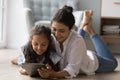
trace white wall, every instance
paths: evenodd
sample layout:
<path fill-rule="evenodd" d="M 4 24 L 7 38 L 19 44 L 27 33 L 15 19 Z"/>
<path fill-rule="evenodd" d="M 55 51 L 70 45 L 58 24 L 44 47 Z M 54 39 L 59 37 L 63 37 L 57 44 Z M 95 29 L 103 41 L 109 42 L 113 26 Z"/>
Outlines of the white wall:
<path fill-rule="evenodd" d="M 93 10 L 93 25 L 96 32 L 97 33 L 99 34 L 100 32 L 99 33 L 100 29 L 100 15 L 101 11 L 100 13 L 101 6 L 100 2 L 102 1 L 100 0 L 80 0 L 79 5 L 79 9 L 82 10 L 89 9 Z"/>
<path fill-rule="evenodd" d="M 93 10 L 93 17 L 92 15 L 93 21 L 93 26 L 95 30 L 95 32 L 99 34 L 100 28 L 100 8 L 101 10 L 100 5 L 100 1 L 102 0 L 80 0 L 79 4 L 78 2 L 79 6 L 78 4 L 80 10 L 84 10 L 89 9 Z M 86 36 L 86 44 L 88 45 L 87 48 L 90 49 L 94 50 L 94 47 L 91 41 L 88 36 L 87 34 Z"/>
<path fill-rule="evenodd" d="M 27 42 L 28 37 L 27 28 L 26 29 L 25 19 L 23 7 L 23 0 L 8 0 L 8 12 L 7 16 L 8 14 L 7 23 L 7 48 L 18 48 L 24 44 L 25 44 L 26 40 Z"/>
<path fill-rule="evenodd" d="M 25 23 L 25 19 L 23 18 L 25 18 L 23 14 L 24 14 L 23 9 L 23 0 L 7 0 L 9 1 L 8 4 L 9 4 L 8 7 L 8 11 L 9 9 L 8 13 L 8 17 L 7 32 L 7 48 L 18 48 L 26 42 L 28 38 L 27 28 Z M 96 0 L 89 2 L 91 3 L 87 3 L 86 4 L 87 0 L 81 0 L 80 3 L 80 5 L 78 5 L 80 8 L 80 10 L 89 9 L 93 9 L 95 12 L 96 13 L 94 17 L 93 18 L 95 22 L 94 23 L 95 27 L 96 25 L 96 32 L 99 33 L 99 26 L 98 26 L 100 22 L 99 23 L 100 12 L 100 8 L 99 4 L 100 6 L 99 0 L 96 1 Z M 98 4 L 97 7 L 93 4 Z M 90 46 L 91 49 L 93 46 Z M 96 15 L 97 14 L 99 15 Z"/>

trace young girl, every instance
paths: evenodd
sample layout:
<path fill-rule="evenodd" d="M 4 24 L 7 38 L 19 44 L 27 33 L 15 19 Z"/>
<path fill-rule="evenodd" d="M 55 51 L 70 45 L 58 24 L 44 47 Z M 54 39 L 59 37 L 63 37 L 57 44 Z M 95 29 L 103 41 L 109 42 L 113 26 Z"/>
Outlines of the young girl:
<path fill-rule="evenodd" d="M 11 60 L 15 62 L 15 63 L 20 65 L 20 64 L 24 62 L 21 62 L 18 61 L 21 59 L 23 61 L 23 59 L 25 59 L 25 63 L 39 63 L 48 64 L 52 66 L 54 65 L 50 57 L 50 55 L 55 53 L 55 51 L 54 47 L 51 42 L 52 38 L 51 37 L 51 30 L 47 27 L 39 25 L 36 25 L 36 26 L 32 28 L 30 35 L 30 39 L 27 44 L 23 47 L 22 46 L 23 54 L 24 56 L 17 58 L 19 60 L 16 62 L 13 60 Z M 20 68 L 20 73 L 23 74 L 27 74 L 26 70 L 22 68 Z"/>
<path fill-rule="evenodd" d="M 94 73 L 97 72 L 104 72 L 113 71 L 117 66 L 117 61 L 110 51 L 108 49 L 104 44 L 98 35 L 96 34 L 95 33 L 92 27 L 91 17 L 92 13 L 91 11 L 85 11 L 83 18 L 83 21 L 79 31 L 80 36 L 73 30 L 72 29 L 75 23 L 75 20 L 73 14 L 72 15 L 73 8 L 69 6 L 64 6 L 63 8 L 58 10 L 56 14 L 54 15 L 52 20 L 51 22 L 52 28 L 52 32 L 58 42 L 58 49 L 60 50 L 61 54 L 60 54 L 62 58 L 61 58 L 59 62 L 58 62 L 60 66 L 60 70 L 58 71 L 54 71 L 49 64 L 47 69 L 40 69 L 38 70 L 40 75 L 45 78 L 71 78 L 75 77 L 80 73 L 84 73 L 88 75 L 96 74 Z M 82 37 L 80 37 L 84 35 L 85 31 L 91 36 L 91 39 L 96 49 L 96 53 L 94 52 L 87 52 L 86 45 Z"/>

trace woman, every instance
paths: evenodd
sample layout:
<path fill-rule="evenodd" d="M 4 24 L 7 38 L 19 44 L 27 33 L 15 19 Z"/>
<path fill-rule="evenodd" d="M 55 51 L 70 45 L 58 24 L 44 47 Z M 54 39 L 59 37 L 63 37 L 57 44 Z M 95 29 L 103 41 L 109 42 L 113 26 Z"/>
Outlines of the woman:
<path fill-rule="evenodd" d="M 60 71 L 54 71 L 49 64 L 47 67 L 47 69 L 43 68 L 42 69 L 38 69 L 39 74 L 44 78 L 71 78 L 75 77 L 80 73 L 84 73 L 88 75 L 94 74 L 96 72 L 100 72 L 113 71 L 117 66 L 117 62 L 113 55 L 111 53 L 106 47 L 101 40 L 98 35 L 96 35 L 91 27 L 92 24 L 91 19 L 92 12 L 90 11 L 85 11 L 82 24 L 79 31 L 79 34 L 82 35 L 82 36 L 80 36 L 73 30 L 72 29 L 75 23 L 75 20 L 73 14 L 72 15 L 73 8 L 69 6 L 64 6 L 63 8 L 58 10 L 57 12 L 53 17 L 51 23 L 52 27 L 52 31 L 54 38 L 55 36 L 56 41 L 55 41 L 60 53 L 61 57 L 60 61 L 58 63 Z M 92 52 L 91 51 L 87 52 L 86 45 L 84 41 L 83 37 L 81 37 L 84 35 L 85 31 L 89 33 L 93 42 L 95 46 L 96 50 L 97 53 L 95 54 Z M 104 51 L 102 48 L 99 47 L 104 47 Z M 99 44 L 96 44 L 97 43 Z"/>

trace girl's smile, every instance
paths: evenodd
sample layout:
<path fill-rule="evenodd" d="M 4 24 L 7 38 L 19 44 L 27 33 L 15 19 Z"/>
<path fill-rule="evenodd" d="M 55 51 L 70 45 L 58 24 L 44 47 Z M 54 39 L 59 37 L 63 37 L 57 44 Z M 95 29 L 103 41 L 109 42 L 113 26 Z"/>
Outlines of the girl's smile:
<path fill-rule="evenodd" d="M 47 38 L 44 34 L 38 34 L 40 35 L 35 35 L 33 36 L 31 41 L 33 49 L 38 55 L 42 55 L 47 49 L 49 44 L 49 42 Z"/>

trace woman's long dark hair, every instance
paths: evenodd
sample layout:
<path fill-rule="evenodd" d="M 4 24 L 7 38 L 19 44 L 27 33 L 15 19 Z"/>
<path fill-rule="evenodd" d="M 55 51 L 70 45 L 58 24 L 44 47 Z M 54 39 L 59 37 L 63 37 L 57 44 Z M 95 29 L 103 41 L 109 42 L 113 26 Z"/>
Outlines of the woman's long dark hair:
<path fill-rule="evenodd" d="M 75 19 L 72 12 L 73 12 L 73 8 L 70 6 L 65 5 L 63 8 L 58 10 L 53 17 L 51 21 L 51 25 L 53 22 L 54 21 L 59 22 L 65 25 L 71 30 L 73 27 L 75 23 Z"/>
<path fill-rule="evenodd" d="M 53 65 L 53 63 L 51 59 L 50 58 L 50 52 L 56 51 L 55 50 L 53 46 L 52 46 L 50 42 L 51 42 L 51 32 L 50 28 L 44 26 L 38 25 L 37 25 L 33 27 L 31 31 L 30 38 L 29 42 L 24 46 L 24 51 L 23 52 L 25 56 L 25 60 L 27 60 L 24 62 L 31 63 L 39 63 L 40 61 L 39 57 L 33 49 L 32 47 L 31 40 L 34 35 L 43 34 L 45 34 L 49 41 L 49 45 L 47 50 L 46 50 L 44 54 L 42 54 L 42 58 L 44 55 L 44 59 L 45 58 L 43 62 L 44 64 L 49 63 L 47 64 Z"/>

